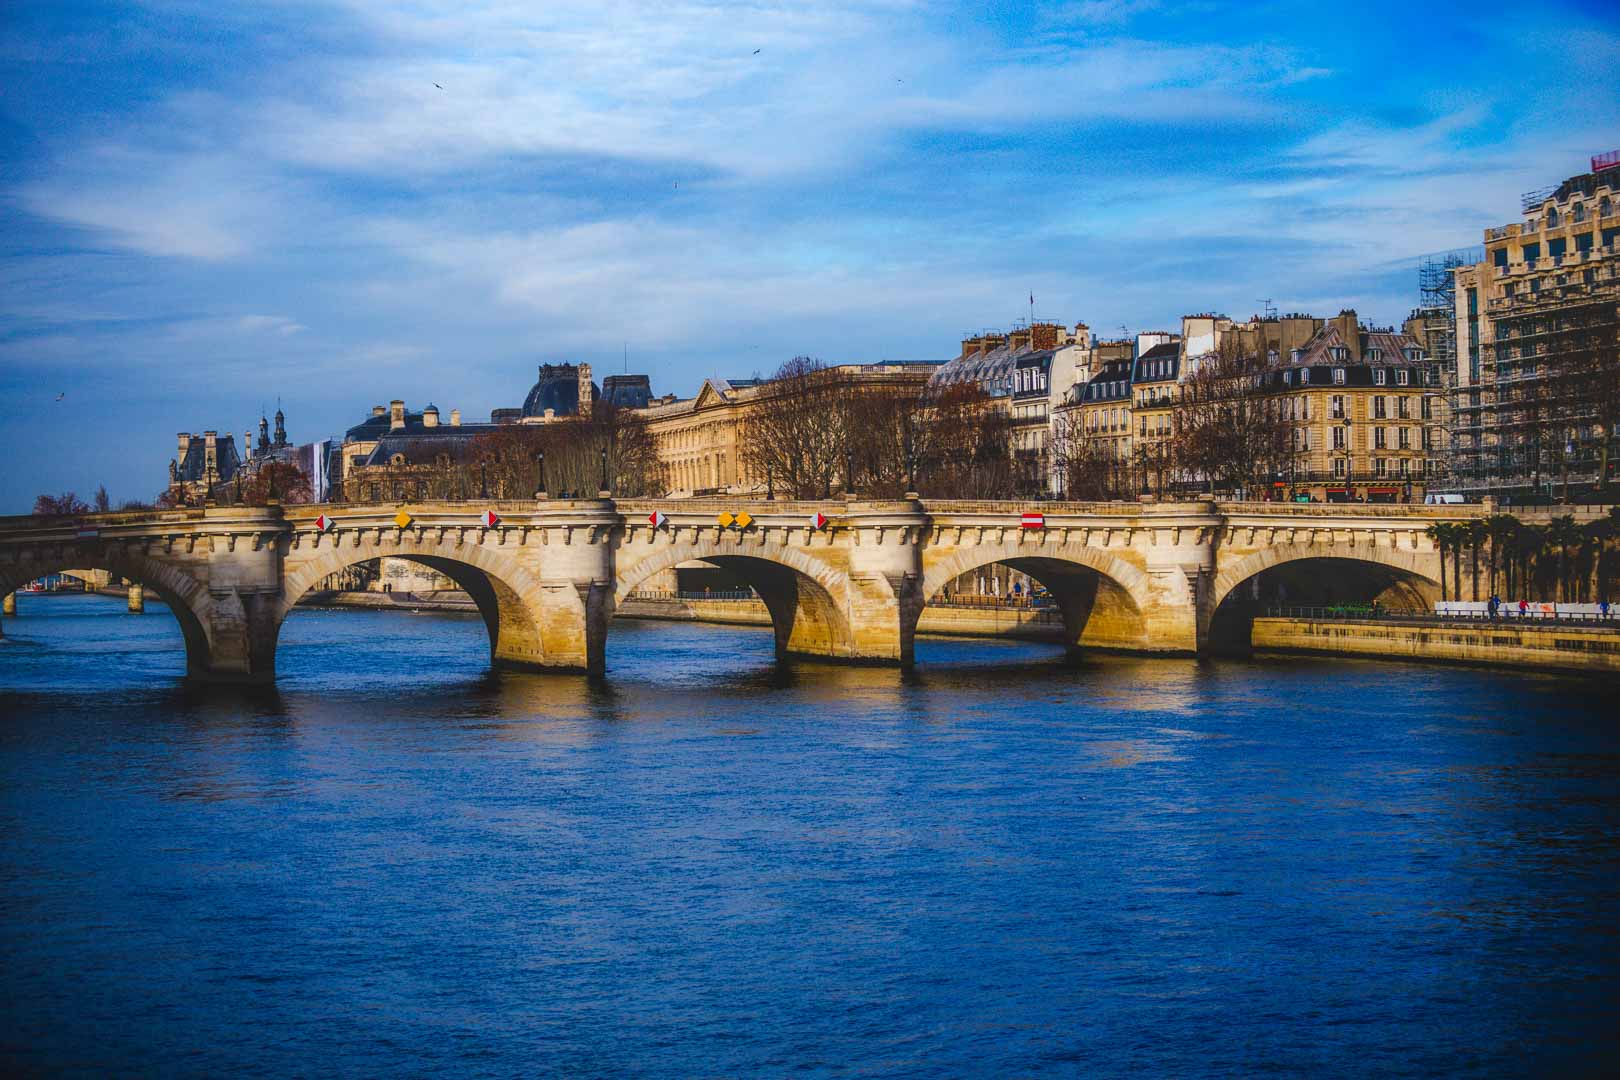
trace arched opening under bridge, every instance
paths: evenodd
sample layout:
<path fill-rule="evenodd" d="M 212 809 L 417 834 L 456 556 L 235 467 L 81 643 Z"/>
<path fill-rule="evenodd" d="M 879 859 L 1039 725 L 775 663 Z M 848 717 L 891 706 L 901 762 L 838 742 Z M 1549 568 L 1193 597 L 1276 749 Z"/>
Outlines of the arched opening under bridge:
<path fill-rule="evenodd" d="M 1262 563 L 1254 556 L 1218 576 L 1207 638 L 1210 651 L 1241 654 L 1250 651 L 1254 619 L 1273 613 L 1308 615 L 1352 615 L 1374 606 L 1388 614 L 1428 612 L 1439 595 L 1439 583 L 1403 560 L 1382 561 L 1349 557 L 1298 556 Z"/>
<path fill-rule="evenodd" d="M 108 578 L 138 585 L 148 594 L 160 600 L 178 625 L 185 648 L 184 675 L 199 676 L 208 673 L 212 666 L 213 645 L 208 630 L 212 598 L 200 582 L 168 564 L 136 554 L 108 557 L 77 554 L 69 565 L 55 561 L 29 560 L 0 567 L 0 596 L 12 595 L 34 581 L 57 575 L 69 575 L 93 584 L 90 573 L 100 572 Z M 28 618 L 26 607 L 33 600 L 25 596 L 19 603 L 19 617 Z M 162 611 L 153 610 L 148 613 L 155 619 L 164 619 Z M 15 627 L 0 626 L 0 631 L 16 631 Z M 109 605 L 124 602 L 108 598 Z"/>
<path fill-rule="evenodd" d="M 1020 637 L 1052 641 L 1074 654 L 1085 649 L 1138 650 L 1151 647 L 1144 613 L 1145 577 L 1129 564 L 1101 552 L 1080 549 L 1073 552 L 1034 556 L 965 552 L 946 560 L 926 573 L 915 609 L 901 612 L 918 634 Z M 1015 579 L 1004 583 L 996 568 L 1015 571 Z"/>
<path fill-rule="evenodd" d="M 620 576 L 616 590 L 616 609 L 641 614 L 648 597 L 667 597 L 671 617 L 756 626 L 767 620 L 773 631 L 775 657 L 803 656 L 840 657 L 852 655 L 852 632 L 840 601 L 847 587 L 841 574 L 818 561 L 792 550 L 756 550 L 747 554 L 725 551 L 677 549 L 628 567 Z M 762 606 L 765 620 L 758 617 Z"/>
<path fill-rule="evenodd" d="M 282 630 L 288 618 L 294 617 L 302 600 L 318 593 L 331 577 L 368 563 L 395 560 L 417 565 L 447 580 L 468 599 L 467 615 L 477 614 L 486 632 L 491 665 L 538 666 L 546 655 L 541 613 L 541 588 L 523 568 L 506 564 L 480 547 L 468 546 L 465 558 L 452 558 L 423 551 L 391 549 L 384 554 L 334 549 L 288 572 L 264 661 L 273 671 Z M 412 608 L 417 595 L 414 590 L 367 592 L 360 594 L 375 597 L 377 609 Z M 443 596 L 435 596 L 436 605 L 450 599 Z"/>

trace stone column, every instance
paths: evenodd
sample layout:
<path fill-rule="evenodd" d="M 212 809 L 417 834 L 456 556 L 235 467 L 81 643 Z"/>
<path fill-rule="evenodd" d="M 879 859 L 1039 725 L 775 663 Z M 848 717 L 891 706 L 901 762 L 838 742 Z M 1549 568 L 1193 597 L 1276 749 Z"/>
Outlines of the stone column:
<path fill-rule="evenodd" d="M 1145 544 L 1144 557 L 1151 594 L 1150 603 L 1144 614 L 1148 650 L 1192 655 L 1204 649 L 1212 611 L 1208 609 L 1212 599 L 1215 536 L 1221 519 L 1213 503 L 1157 505 L 1139 521 L 1138 543 Z"/>
<path fill-rule="evenodd" d="M 848 519 L 851 532 L 848 549 L 850 589 L 845 608 L 851 635 L 849 656 L 854 659 L 885 660 L 909 667 L 913 662 L 913 634 L 925 600 L 921 592 L 922 571 L 920 540 L 930 521 L 918 502 L 883 505 L 849 503 Z"/>
<path fill-rule="evenodd" d="M 128 587 L 127 600 L 129 613 L 144 613 L 144 587 L 139 583 L 132 582 Z"/>

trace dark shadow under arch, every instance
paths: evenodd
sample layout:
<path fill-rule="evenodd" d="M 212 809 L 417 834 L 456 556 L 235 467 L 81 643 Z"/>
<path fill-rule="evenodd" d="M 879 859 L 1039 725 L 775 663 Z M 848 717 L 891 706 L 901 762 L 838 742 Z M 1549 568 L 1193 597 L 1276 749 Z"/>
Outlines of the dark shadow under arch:
<path fill-rule="evenodd" d="M 1390 613 L 1428 611 L 1437 592 L 1437 584 L 1416 572 L 1369 560 L 1334 557 L 1309 557 L 1282 562 L 1259 571 L 1233 586 L 1211 615 L 1207 639 L 1211 651 L 1238 655 L 1250 651 L 1253 621 L 1271 609 L 1376 603 Z"/>

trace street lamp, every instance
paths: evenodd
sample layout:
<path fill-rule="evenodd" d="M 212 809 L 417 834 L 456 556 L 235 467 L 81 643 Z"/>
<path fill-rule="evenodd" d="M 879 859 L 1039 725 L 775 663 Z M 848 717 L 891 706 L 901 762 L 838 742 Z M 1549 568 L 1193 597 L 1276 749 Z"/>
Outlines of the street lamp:
<path fill-rule="evenodd" d="M 1345 462 L 1345 499 L 1347 503 L 1353 501 L 1353 443 L 1352 436 L 1353 422 L 1350 416 L 1346 415 L 1343 419 Z"/>
<path fill-rule="evenodd" d="M 609 456 L 608 449 L 605 444 L 600 451 L 600 485 L 598 493 L 598 498 L 607 498 L 611 495 L 609 470 Z"/>
<path fill-rule="evenodd" d="M 545 451 L 541 450 L 535 454 L 537 483 L 535 495 L 535 500 L 542 500 L 547 498 L 545 465 Z"/>
<path fill-rule="evenodd" d="M 487 467 L 487 460 L 480 460 L 481 496 L 482 499 L 487 500 L 489 494 L 488 490 Z"/>

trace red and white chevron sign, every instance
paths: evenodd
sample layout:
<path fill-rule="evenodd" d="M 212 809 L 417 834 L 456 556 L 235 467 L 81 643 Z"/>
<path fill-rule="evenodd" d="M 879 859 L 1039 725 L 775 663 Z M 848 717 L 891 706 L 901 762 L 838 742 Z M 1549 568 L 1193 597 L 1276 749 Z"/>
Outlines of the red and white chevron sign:
<path fill-rule="evenodd" d="M 827 517 L 819 511 L 811 515 L 810 520 L 812 527 L 817 530 L 823 529 L 826 525 L 828 521 Z"/>
<path fill-rule="evenodd" d="M 650 524 L 656 529 L 662 527 L 668 520 L 666 515 L 661 512 L 656 511 L 648 515 L 648 519 Z"/>
<path fill-rule="evenodd" d="M 317 531 L 323 533 L 330 530 L 335 524 L 335 520 L 324 514 L 318 516 L 314 523 Z"/>
<path fill-rule="evenodd" d="M 1044 529 L 1044 514 L 1037 512 L 1031 512 L 1025 513 L 1021 516 L 1021 527 L 1025 529 Z"/>
<path fill-rule="evenodd" d="M 494 527 L 500 522 L 501 518 L 492 510 L 486 510 L 483 516 L 484 525 L 487 527 Z"/>

